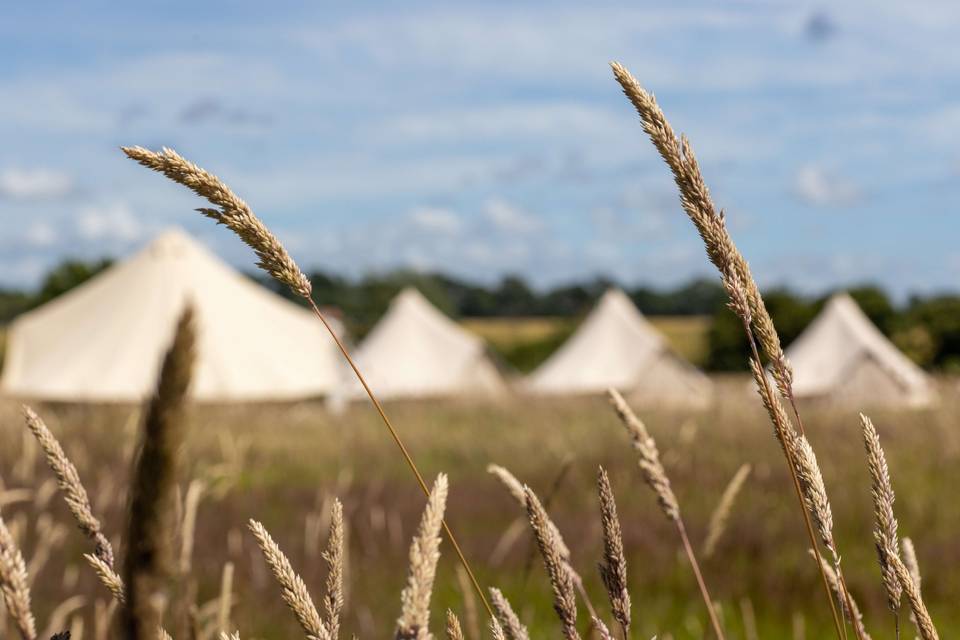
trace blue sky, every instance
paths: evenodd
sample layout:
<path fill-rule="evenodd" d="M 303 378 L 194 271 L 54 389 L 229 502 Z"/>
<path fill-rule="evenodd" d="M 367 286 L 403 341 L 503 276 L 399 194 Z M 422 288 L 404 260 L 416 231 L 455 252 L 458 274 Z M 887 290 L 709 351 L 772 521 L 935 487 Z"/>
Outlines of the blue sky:
<path fill-rule="evenodd" d="M 676 128 L 689 134 L 713 193 L 762 284 L 785 283 L 811 291 L 863 281 L 879 282 L 898 294 L 956 288 L 960 273 L 960 8 L 949 2 L 879 3 L 854 0 L 841 3 L 766 2 L 564 3 L 215 3 L 26 3 L 6 8 L 0 26 L 0 178 L 0 285 L 29 286 L 64 256 L 126 255 L 166 226 L 185 226 L 232 263 L 249 268 L 253 259 L 239 243 L 195 213 L 196 198 L 121 157 L 120 144 L 167 145 L 225 178 L 283 239 L 301 264 L 355 274 L 401 266 L 444 270 L 487 282 L 516 271 L 540 286 L 597 274 L 667 286 L 710 271 L 697 238 L 678 205 L 670 178 L 610 75 L 608 60 L 620 60 L 656 95 Z"/>

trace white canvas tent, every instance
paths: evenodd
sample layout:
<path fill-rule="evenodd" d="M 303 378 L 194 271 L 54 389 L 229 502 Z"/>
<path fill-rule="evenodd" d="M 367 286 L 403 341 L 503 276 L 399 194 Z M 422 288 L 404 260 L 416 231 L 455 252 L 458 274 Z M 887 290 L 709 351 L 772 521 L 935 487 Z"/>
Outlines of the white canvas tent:
<path fill-rule="evenodd" d="M 454 396 L 496 396 L 506 391 L 506 385 L 495 364 L 489 357 L 486 345 L 481 339 L 463 329 L 437 309 L 415 288 L 406 288 L 392 300 L 387 311 L 357 349 L 355 360 L 375 393 L 381 398 L 416 398 Z M 344 395 L 353 399 L 363 394 L 362 389 L 351 376 L 345 384 Z"/>
<path fill-rule="evenodd" d="M 706 376 L 671 350 L 663 337 L 643 316 L 623 291 L 612 288 L 606 292 L 593 310 L 573 335 L 528 378 L 527 387 L 531 392 L 541 394 L 590 394 L 601 393 L 612 387 L 626 393 L 633 402 L 649 406 L 664 405 L 702 406 L 709 403 L 713 385 Z"/>
<path fill-rule="evenodd" d="M 280 400 L 329 394 L 341 378 L 341 362 L 330 337 L 311 313 L 271 292 L 232 269 L 180 230 L 171 230 L 157 237 L 143 250 L 60 297 L 19 317 L 10 327 L 2 384 L 4 392 L 17 396 L 66 401 L 139 401 L 151 392 L 163 353 L 171 340 L 175 322 L 188 302 L 194 306 L 198 331 L 197 356 L 192 387 L 193 398 L 204 400 Z"/>
<path fill-rule="evenodd" d="M 818 398 L 840 403 L 861 406 L 871 405 L 924 406 L 936 400 L 936 392 L 930 378 L 894 346 L 870 321 L 848 294 L 836 294 L 829 300 L 822 311 L 785 352 L 794 369 L 794 392 L 797 398 Z"/>

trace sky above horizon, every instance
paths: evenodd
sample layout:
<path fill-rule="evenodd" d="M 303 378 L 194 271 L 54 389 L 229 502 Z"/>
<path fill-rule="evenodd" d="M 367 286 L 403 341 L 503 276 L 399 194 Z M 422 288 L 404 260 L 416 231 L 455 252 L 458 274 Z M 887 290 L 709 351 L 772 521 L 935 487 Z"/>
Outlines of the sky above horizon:
<path fill-rule="evenodd" d="M 285 242 L 301 266 L 356 275 L 399 267 L 436 270 L 486 282 L 517 272 L 539 287 L 602 274 L 623 282 L 668 286 L 712 272 L 664 167 L 609 72 L 608 61 L 619 60 L 656 96 L 676 129 L 688 133 L 716 201 L 762 285 L 785 284 L 812 292 L 866 281 L 881 284 L 897 295 L 956 289 L 960 273 L 960 6 L 948 2 L 878 3 L 854 0 L 841 3 L 772 2 L 552 3 L 184 3 L 28 3 L 8 6 L 0 23 L 0 218 L 6 230 L 0 243 L 0 286 L 31 287 L 61 259 L 128 255 L 165 227 L 185 227 L 232 264 L 250 270 L 253 256 L 230 235 L 193 211 L 201 202 L 183 189 L 123 158 L 118 145 L 169 146 L 225 179 Z"/>

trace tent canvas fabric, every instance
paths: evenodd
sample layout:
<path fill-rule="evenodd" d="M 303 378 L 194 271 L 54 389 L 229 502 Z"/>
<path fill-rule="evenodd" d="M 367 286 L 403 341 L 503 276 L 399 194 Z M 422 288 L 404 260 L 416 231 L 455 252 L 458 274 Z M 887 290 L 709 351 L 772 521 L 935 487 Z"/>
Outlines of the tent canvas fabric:
<path fill-rule="evenodd" d="M 632 402 L 648 406 L 667 405 L 702 406 L 709 403 L 713 385 L 705 375 L 673 352 L 663 337 L 643 316 L 626 294 L 618 289 L 611 289 L 604 294 L 596 306 L 572 336 L 528 378 L 527 389 L 536 394 L 590 394 L 601 393 L 612 387 L 625 393 Z"/>
<path fill-rule="evenodd" d="M 934 385 L 929 376 L 897 349 L 873 324 L 849 295 L 842 293 L 833 296 L 814 320 L 788 348 L 786 354 L 794 369 L 794 392 L 797 398 L 818 398 L 846 404 L 866 405 L 923 406 L 933 403 L 937 396 Z"/>
<path fill-rule="evenodd" d="M 191 392 L 194 399 L 211 401 L 282 400 L 327 395 L 341 380 L 341 359 L 324 327 L 310 312 L 278 296 L 228 266 L 179 229 L 158 235 L 145 249 L 58 298 L 17 318 L 10 328 L 1 388 L 7 393 L 23 397 L 64 401 L 140 401 L 152 392 L 162 355 L 171 341 L 176 321 L 188 303 L 193 306 L 197 325 L 197 358 Z"/>
<path fill-rule="evenodd" d="M 458 396 L 490 397 L 502 394 L 507 388 L 499 370 L 491 358 L 482 339 L 466 331 L 437 309 L 415 288 L 407 288 L 400 292 L 391 302 L 386 312 L 357 349 L 355 361 L 375 394 L 383 399 Z M 364 393 L 361 386 L 351 377 L 345 384 L 343 395 L 354 399 Z"/>

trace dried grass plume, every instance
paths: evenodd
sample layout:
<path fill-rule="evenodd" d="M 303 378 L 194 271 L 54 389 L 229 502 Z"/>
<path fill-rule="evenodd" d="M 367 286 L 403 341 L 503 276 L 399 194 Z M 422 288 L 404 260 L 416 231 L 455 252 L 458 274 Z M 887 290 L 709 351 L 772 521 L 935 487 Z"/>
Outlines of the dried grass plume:
<path fill-rule="evenodd" d="M 252 211 L 250 207 L 217 177 L 184 158 L 172 149 L 164 148 L 156 152 L 138 146 L 121 148 L 126 155 L 140 164 L 164 175 L 175 182 L 185 186 L 218 208 L 199 208 L 199 212 L 234 231 L 256 254 L 259 260 L 258 265 L 301 297 L 311 299 L 311 284 L 281 243 Z"/>
<path fill-rule="evenodd" d="M 344 568 L 344 526 L 343 507 L 339 500 L 335 498 L 331 510 L 331 525 L 328 545 L 322 556 L 328 567 L 328 574 L 326 582 L 326 593 L 323 601 L 327 619 L 328 630 L 331 640 L 335 640 L 339 637 L 340 617 L 344 602 L 343 572 Z"/>
<path fill-rule="evenodd" d="M 661 462 L 655 440 L 651 437 L 644 424 L 635 414 L 618 391 L 612 388 L 607 391 L 609 399 L 630 437 L 634 448 L 639 453 L 639 465 L 645 480 L 655 493 L 661 509 L 668 518 L 675 522 L 680 520 L 680 512 L 679 505 Z"/>
<path fill-rule="evenodd" d="M 432 637 L 429 631 L 430 603 L 439 555 L 440 536 L 448 489 L 447 475 L 439 474 L 435 481 L 417 532 L 410 549 L 409 560 L 410 565 L 408 583 L 401 595 L 402 611 L 397 623 L 396 636 L 397 640 L 428 640 Z"/>
<path fill-rule="evenodd" d="M 895 614 L 899 611 L 901 603 L 902 588 L 890 558 L 899 555 L 898 524 L 893 509 L 895 499 L 885 455 L 880 443 L 876 429 L 869 417 L 860 413 L 860 417 L 869 470 L 871 477 L 871 489 L 874 502 L 875 522 L 874 536 L 882 578 L 886 594 L 888 606 Z"/>
<path fill-rule="evenodd" d="M 540 501 L 529 487 L 525 487 L 526 504 L 529 520 L 535 535 L 554 594 L 554 608 L 561 622 L 563 633 L 566 640 L 579 640 L 580 636 L 576 628 L 577 612 L 574 579 L 562 554 L 553 528 L 549 525 L 550 521 Z"/>
<path fill-rule="evenodd" d="M 446 616 L 446 635 L 449 640 L 465 640 L 464 635 L 459 620 L 452 610 L 447 609 Z"/>
<path fill-rule="evenodd" d="M 306 586 L 301 577 L 294 571 L 288 558 L 281 550 L 262 524 L 254 520 L 250 520 L 249 527 L 262 551 L 265 559 L 275 578 L 280 585 L 283 599 L 295 616 L 308 637 L 315 640 L 331 640 L 327 627 L 323 623 Z"/>
<path fill-rule="evenodd" d="M 720 539 L 724 532 L 738 494 L 746 481 L 751 471 L 751 464 L 743 464 L 734 475 L 726 487 L 709 521 L 707 537 L 703 547 L 703 555 L 706 559 L 712 556 Z"/>
<path fill-rule="evenodd" d="M 143 424 L 132 476 L 126 535 L 127 549 L 124 567 L 127 605 L 124 609 L 124 622 L 129 637 L 153 639 L 160 624 L 160 615 L 156 605 L 157 598 L 163 594 L 165 581 L 174 574 L 171 533 L 174 529 L 174 504 L 180 452 L 184 431 L 184 410 L 195 357 L 195 329 L 192 309 L 188 307 L 179 319 L 173 341 L 163 360 L 155 393 L 149 402 Z"/>
<path fill-rule="evenodd" d="M 88 495 L 81 482 L 76 468 L 66 455 L 60 444 L 44 422 L 29 406 L 22 407 L 27 427 L 34 436 L 43 450 L 49 466 L 53 471 L 60 489 L 67 505 L 82 532 L 95 543 L 95 555 L 112 567 L 114 563 L 114 556 L 112 546 L 103 533 L 99 520 L 94 516 Z"/>
<path fill-rule="evenodd" d="M 627 567 L 622 538 L 622 532 L 614 496 L 607 472 L 600 466 L 598 472 L 598 489 L 601 508 L 601 518 L 604 546 L 603 561 L 599 566 L 600 574 L 610 600 L 613 617 L 621 626 L 624 638 L 628 638 L 631 621 L 631 600 L 627 585 Z"/>
<path fill-rule="evenodd" d="M 37 640 L 36 624 L 31 607 L 31 595 L 29 587 L 29 577 L 24 559 L 2 517 L 0 517 L 0 589 L 7 611 L 18 630 L 23 640 Z"/>
<path fill-rule="evenodd" d="M 523 625 L 508 600 L 498 588 L 490 588 L 491 602 L 495 610 L 497 618 L 501 625 L 508 640 L 529 640 L 529 636 L 527 628 Z"/>

